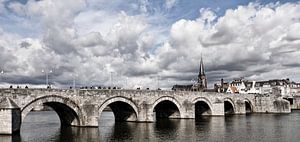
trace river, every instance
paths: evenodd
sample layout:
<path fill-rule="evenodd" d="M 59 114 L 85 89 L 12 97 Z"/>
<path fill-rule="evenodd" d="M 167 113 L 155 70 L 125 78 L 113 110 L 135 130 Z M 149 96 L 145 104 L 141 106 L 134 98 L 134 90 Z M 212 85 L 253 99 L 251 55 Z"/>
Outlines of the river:
<path fill-rule="evenodd" d="M 300 111 L 294 111 L 290 114 L 262 114 L 240 115 L 235 115 L 223 117 L 203 117 L 196 120 L 192 119 L 173 119 L 169 120 L 167 119 L 159 120 L 154 123 L 137 123 L 129 122 L 115 123 L 113 113 L 104 111 L 100 119 L 100 126 L 96 128 L 60 127 L 60 122 L 58 117 L 54 111 L 43 111 L 41 112 L 30 112 L 27 116 L 22 124 L 21 131 L 19 135 L 10 136 L 0 135 L 0 142 L 67 142 L 82 142 L 115 141 L 127 141 L 146 142 L 150 141 L 157 142 L 161 141 L 164 142 L 179 141 L 183 142 L 196 141 L 205 141 L 220 142 L 224 141 L 233 142 L 247 142 L 251 141 L 256 142 L 261 141 L 284 142 L 300 142 L 300 137 Z"/>

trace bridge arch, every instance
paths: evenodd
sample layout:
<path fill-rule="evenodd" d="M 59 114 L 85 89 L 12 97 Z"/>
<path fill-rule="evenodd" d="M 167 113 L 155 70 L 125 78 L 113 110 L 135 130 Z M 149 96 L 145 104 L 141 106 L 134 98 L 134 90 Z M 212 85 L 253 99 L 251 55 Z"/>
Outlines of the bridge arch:
<path fill-rule="evenodd" d="M 227 114 L 234 114 L 236 111 L 236 107 L 234 101 L 230 98 L 224 98 L 224 113 Z"/>
<path fill-rule="evenodd" d="M 207 98 L 203 97 L 200 97 L 195 99 L 194 98 L 193 102 L 195 110 L 195 117 L 198 117 L 202 115 L 211 115 L 212 113 L 212 107 L 211 103 Z"/>
<path fill-rule="evenodd" d="M 115 117 L 115 121 L 137 121 L 138 115 L 138 108 L 136 104 L 131 100 L 124 97 L 118 96 L 116 97 L 110 98 L 104 101 L 100 106 L 98 110 L 98 112 L 99 120 L 103 111 L 106 107 L 110 107 L 113 112 Z"/>
<path fill-rule="evenodd" d="M 166 96 L 159 98 L 156 100 L 155 100 L 151 109 L 153 113 L 154 118 L 181 118 L 181 113 L 182 115 L 180 108 L 181 110 L 181 106 L 180 103 L 174 98 L 169 96 Z"/>
<path fill-rule="evenodd" d="M 246 98 L 244 99 L 245 103 L 245 107 L 246 113 L 252 113 L 253 111 L 253 105 L 251 101 L 248 99 Z"/>
<path fill-rule="evenodd" d="M 70 99 L 65 97 L 54 95 L 48 95 L 50 96 L 45 96 L 37 98 L 33 100 L 23 107 L 22 108 L 21 110 L 22 114 L 22 120 L 24 120 L 27 115 L 31 110 L 37 106 L 43 105 L 43 104 L 52 108 L 58 115 L 60 119 L 61 123 L 61 125 L 66 125 L 79 126 L 83 123 L 81 121 L 82 115 L 80 107 L 73 101 Z"/>

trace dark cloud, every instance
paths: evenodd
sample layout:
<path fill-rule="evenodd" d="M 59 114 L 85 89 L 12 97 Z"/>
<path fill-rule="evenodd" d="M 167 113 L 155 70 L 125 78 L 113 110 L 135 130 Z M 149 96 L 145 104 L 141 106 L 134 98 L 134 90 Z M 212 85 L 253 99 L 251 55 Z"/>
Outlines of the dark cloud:
<path fill-rule="evenodd" d="M 31 44 L 25 41 L 24 41 L 20 43 L 20 47 L 23 48 L 27 48 L 31 46 Z"/>

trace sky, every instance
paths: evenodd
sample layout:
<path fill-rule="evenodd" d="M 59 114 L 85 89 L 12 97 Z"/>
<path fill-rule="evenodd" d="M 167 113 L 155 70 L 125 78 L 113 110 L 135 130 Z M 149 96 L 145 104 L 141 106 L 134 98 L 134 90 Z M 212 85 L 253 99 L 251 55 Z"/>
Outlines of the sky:
<path fill-rule="evenodd" d="M 158 87 L 163 88 L 170 88 L 175 84 L 191 84 L 197 77 L 199 69 L 199 63 L 202 55 L 208 81 L 210 88 L 215 83 L 219 83 L 222 77 L 226 82 L 242 76 L 247 80 L 261 80 L 289 78 L 293 81 L 300 82 L 300 2 L 293 0 L 274 1 L 270 0 L 258 0 L 254 1 L 244 0 L 128 0 L 44 0 L 0 0 L 0 71 L 4 70 L 0 77 L 0 86 L 6 87 L 10 84 L 40 86 L 45 85 L 47 71 L 49 82 L 57 87 L 67 87 L 72 85 L 74 80 L 77 86 L 110 86 L 111 84 L 125 88 L 134 88 L 138 87 L 154 89 Z"/>

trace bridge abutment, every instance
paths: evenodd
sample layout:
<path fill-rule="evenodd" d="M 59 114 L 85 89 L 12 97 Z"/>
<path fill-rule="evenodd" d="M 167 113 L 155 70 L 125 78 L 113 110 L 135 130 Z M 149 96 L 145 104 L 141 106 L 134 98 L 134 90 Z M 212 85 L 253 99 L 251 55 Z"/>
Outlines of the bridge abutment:
<path fill-rule="evenodd" d="M 10 99 L 9 98 L 5 98 L 5 99 L 1 101 L 0 110 L 0 134 L 9 134 L 9 135 L 14 133 L 18 133 L 20 131 L 21 123 L 21 111 L 19 107 Z"/>
<path fill-rule="evenodd" d="M 289 101 L 286 100 L 281 98 L 266 97 L 262 96 L 263 97 L 255 97 L 254 102 L 254 112 L 259 113 L 290 113 L 291 111 L 291 107 Z"/>

